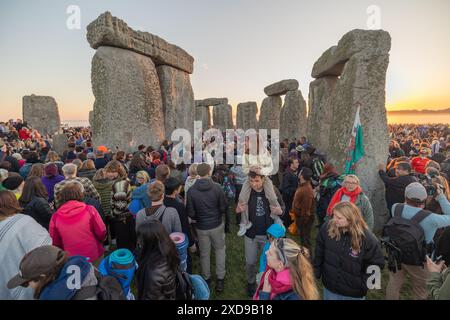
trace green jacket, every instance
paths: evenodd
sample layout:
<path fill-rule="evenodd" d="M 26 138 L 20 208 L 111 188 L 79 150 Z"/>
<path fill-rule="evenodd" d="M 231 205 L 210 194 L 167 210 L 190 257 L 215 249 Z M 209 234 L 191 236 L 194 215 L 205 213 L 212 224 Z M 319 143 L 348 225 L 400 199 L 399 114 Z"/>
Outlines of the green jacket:
<path fill-rule="evenodd" d="M 432 272 L 430 278 L 428 281 L 428 286 L 431 298 L 435 300 L 450 300 L 450 268 L 446 268 L 442 273 Z"/>
<path fill-rule="evenodd" d="M 115 180 L 101 179 L 103 180 L 98 180 L 93 182 L 93 184 L 100 196 L 100 200 L 105 216 L 111 216 L 112 198 L 112 190 L 113 184 L 117 181 Z"/>
<path fill-rule="evenodd" d="M 360 193 L 357 198 L 355 202 L 355 205 L 360 209 L 363 216 L 364 221 L 366 222 L 370 230 L 372 231 L 374 227 L 374 219 L 373 210 L 370 201 L 367 196 L 363 193 Z"/>

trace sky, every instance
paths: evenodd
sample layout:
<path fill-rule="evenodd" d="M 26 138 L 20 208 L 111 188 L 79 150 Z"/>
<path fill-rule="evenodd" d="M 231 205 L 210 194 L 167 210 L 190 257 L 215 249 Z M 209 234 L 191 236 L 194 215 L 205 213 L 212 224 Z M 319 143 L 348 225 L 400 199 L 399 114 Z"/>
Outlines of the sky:
<path fill-rule="evenodd" d="M 147 31 L 183 48 L 195 58 L 194 71 L 191 77 L 195 98 L 227 97 L 234 108 L 239 102 L 256 101 L 259 107 L 265 96 L 262 88 L 281 79 L 297 79 L 304 98 L 307 102 L 312 66 L 324 51 L 337 43 L 344 34 L 353 29 L 366 29 L 375 17 L 380 28 L 389 32 L 392 38 L 389 67 L 387 72 L 386 103 L 387 110 L 418 109 L 440 109 L 450 107 L 450 18 L 450 0 L 340 0 L 318 0 L 314 1 L 292 0 L 166 0 L 162 1 L 116 0 L 32 0 L 0 0 L 0 119 L 22 118 L 22 96 L 32 94 L 53 96 L 58 104 L 62 120 L 86 120 L 94 102 L 90 78 L 91 61 L 95 52 L 86 41 L 86 26 L 107 10 L 136 30 Z M 74 15 L 66 10 L 74 4 L 80 9 L 80 28 L 70 29 L 66 24 Z M 374 4 L 379 11 L 367 10 Z"/>

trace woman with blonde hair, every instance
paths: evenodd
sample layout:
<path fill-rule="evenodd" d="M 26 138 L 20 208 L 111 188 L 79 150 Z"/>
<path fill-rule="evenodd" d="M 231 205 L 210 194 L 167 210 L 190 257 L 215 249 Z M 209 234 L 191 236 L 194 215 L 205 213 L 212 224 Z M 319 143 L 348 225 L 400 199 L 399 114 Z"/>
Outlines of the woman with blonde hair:
<path fill-rule="evenodd" d="M 194 163 L 190 165 L 188 171 L 189 175 L 186 180 L 184 187 L 185 195 L 187 195 L 187 193 L 190 187 L 196 182 L 198 177 L 197 172 L 197 168 L 198 164 L 196 163 Z"/>
<path fill-rule="evenodd" d="M 136 175 L 136 187 L 143 185 L 149 182 L 150 181 L 150 177 L 148 173 L 144 170 L 140 170 L 142 171 L 138 171 Z"/>
<path fill-rule="evenodd" d="M 78 176 L 81 177 L 87 178 L 92 181 L 93 181 L 93 177 L 94 177 L 97 170 L 96 169 L 94 161 L 92 159 L 88 159 L 84 161 L 83 162 L 81 167 L 78 171 Z"/>
<path fill-rule="evenodd" d="M 320 230 L 317 238 L 314 263 L 314 271 L 317 279 L 322 279 L 324 290 L 324 300 L 364 300 L 368 290 L 369 276 L 374 272 L 368 269 L 368 267 L 377 267 L 381 269 L 384 267 L 384 257 L 379 242 L 369 229 L 367 224 L 364 220 L 359 208 L 353 203 L 347 201 L 336 204 L 332 209 L 333 217 L 328 223 L 324 224 Z"/>
<path fill-rule="evenodd" d="M 280 238 L 273 241 L 266 253 L 268 267 L 262 277 L 258 288 L 253 298 L 255 300 L 318 300 L 320 297 L 316 285 L 312 266 L 309 260 L 310 257 L 307 249 L 300 246 L 291 239 L 284 238 Z"/>
<path fill-rule="evenodd" d="M 373 230 L 374 225 L 374 221 L 373 210 L 370 201 L 361 188 L 359 179 L 356 175 L 350 174 L 345 176 L 342 187 L 335 192 L 328 206 L 327 211 L 327 215 L 328 221 L 332 216 L 333 212 L 333 208 L 337 203 L 341 202 L 348 201 L 356 205 L 360 210 L 362 215 L 370 230 Z"/>

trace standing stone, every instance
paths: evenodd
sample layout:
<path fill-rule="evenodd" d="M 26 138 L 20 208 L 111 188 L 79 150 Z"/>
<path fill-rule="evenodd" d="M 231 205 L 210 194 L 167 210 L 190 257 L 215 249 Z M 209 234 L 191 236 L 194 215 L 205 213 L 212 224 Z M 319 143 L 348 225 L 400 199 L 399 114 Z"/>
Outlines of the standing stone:
<path fill-rule="evenodd" d="M 93 127 L 94 115 L 94 111 L 92 110 L 90 111 L 89 112 L 89 126 Z"/>
<path fill-rule="evenodd" d="M 30 96 L 23 96 L 23 120 L 27 122 L 31 126 L 39 131 L 43 135 L 48 134 L 53 135 L 60 132 L 61 123 L 57 104 L 54 98 L 49 96 L 37 96 L 33 94 Z"/>
<path fill-rule="evenodd" d="M 225 105 L 228 104 L 228 99 L 226 98 L 209 98 L 202 100 L 198 100 L 198 105 L 205 106 Z"/>
<path fill-rule="evenodd" d="M 330 76 L 328 77 L 320 78 L 315 80 L 310 83 L 309 92 L 309 107 L 308 114 L 307 133 L 306 135 L 308 139 L 321 153 L 328 154 L 329 142 L 329 136 L 330 128 L 333 118 L 332 95 L 337 83 L 338 79 L 337 77 Z"/>
<path fill-rule="evenodd" d="M 244 103 L 240 103 L 237 105 L 236 128 L 241 129 L 245 131 L 249 129 L 257 129 L 258 125 L 257 117 L 256 117 L 258 110 L 256 102 L 246 102 Z"/>
<path fill-rule="evenodd" d="M 289 91 L 293 91 L 298 89 L 299 88 L 299 84 L 297 80 L 293 79 L 286 79 L 288 80 L 283 80 L 270 85 L 264 88 L 264 91 L 267 96 L 277 96 L 286 94 Z"/>
<path fill-rule="evenodd" d="M 210 110 L 209 106 L 198 105 L 199 101 L 200 100 L 195 100 L 195 120 L 198 121 L 202 121 L 202 128 L 204 131 L 208 130 L 211 126 L 211 117 Z"/>
<path fill-rule="evenodd" d="M 174 129 L 180 128 L 187 129 L 193 135 L 195 112 L 194 93 L 190 81 L 189 74 L 185 72 L 166 65 L 162 65 L 157 68 L 161 90 L 165 123 L 165 138 L 169 140 Z"/>
<path fill-rule="evenodd" d="M 151 145 L 157 147 L 164 137 L 164 118 L 160 86 L 157 72 L 154 64 L 150 58 L 134 52 L 118 48 L 104 46 L 99 47 L 92 61 L 91 79 L 93 92 L 95 96 L 93 138 L 95 145 L 105 145 L 113 150 L 116 146 L 127 152 L 135 151 L 138 145 L 143 144 L 147 146 Z"/>
<path fill-rule="evenodd" d="M 61 134 L 56 134 L 52 139 L 52 150 L 56 152 L 58 155 L 62 156 L 64 152 L 68 147 L 68 139 L 66 135 L 67 134 L 59 133 Z"/>
<path fill-rule="evenodd" d="M 281 97 L 277 96 L 269 96 L 264 99 L 262 103 L 259 116 L 258 129 L 280 129 L 280 114 L 282 103 Z M 267 133 L 270 134 L 270 132 Z"/>
<path fill-rule="evenodd" d="M 388 155 L 388 143 L 389 139 L 385 105 L 385 95 L 386 73 L 389 61 L 390 35 L 384 31 L 365 31 L 368 39 L 364 40 L 364 33 L 356 29 L 356 36 L 345 35 L 342 39 L 360 39 L 361 44 L 351 42 L 353 47 L 361 49 L 352 55 L 345 65 L 332 95 L 333 117 L 330 128 L 329 143 L 329 160 L 336 164 L 339 172 L 343 172 L 345 164 L 345 159 L 358 103 L 361 103 L 360 117 L 363 130 L 363 139 L 366 156 L 357 164 L 356 174 L 360 178 L 363 189 L 371 201 L 375 217 L 375 229 L 379 230 L 386 220 L 388 215 L 384 198 L 384 186 L 378 175 L 377 165 L 385 163 Z M 346 49 L 350 46 L 341 40 L 336 51 L 343 45 Z M 362 44 L 367 44 L 366 48 Z"/>
<path fill-rule="evenodd" d="M 136 31 L 131 28 L 122 20 L 113 16 L 107 11 L 101 15 L 87 26 L 87 39 L 91 47 L 96 49 L 102 46 L 111 46 L 126 49 L 150 57 L 156 65 L 168 65 L 184 71 L 188 73 L 193 73 L 193 65 L 194 59 L 186 51 L 179 47 L 170 43 L 159 37 L 148 32 Z"/>
<path fill-rule="evenodd" d="M 223 104 L 219 105 L 215 105 L 213 108 L 213 122 L 214 128 L 220 129 L 223 132 L 228 129 L 234 129 L 233 121 L 232 116 L 232 109 L 231 105 L 227 104 Z"/>
<path fill-rule="evenodd" d="M 281 110 L 280 119 L 280 141 L 286 139 L 287 139 L 291 142 L 293 138 L 298 139 L 302 136 L 306 135 L 307 118 L 306 117 L 306 102 L 303 97 L 301 91 L 296 90 L 294 91 L 288 91 L 285 97 L 284 104 Z"/>

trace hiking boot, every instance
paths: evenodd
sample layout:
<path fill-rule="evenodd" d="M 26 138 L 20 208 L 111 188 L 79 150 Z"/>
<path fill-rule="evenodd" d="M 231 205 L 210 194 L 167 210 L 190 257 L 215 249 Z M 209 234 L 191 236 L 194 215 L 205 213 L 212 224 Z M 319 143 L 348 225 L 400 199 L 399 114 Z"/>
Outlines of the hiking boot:
<path fill-rule="evenodd" d="M 254 284 L 248 283 L 247 288 L 247 294 L 249 298 L 250 296 L 250 298 L 254 296 L 256 289 L 256 285 L 257 284 L 253 283 Z"/>
<path fill-rule="evenodd" d="M 224 290 L 224 279 L 217 279 L 216 282 L 216 288 L 215 286 L 216 292 L 223 292 Z"/>

